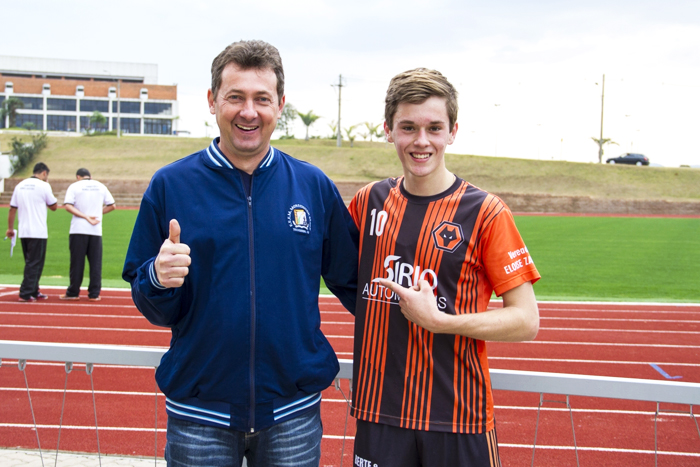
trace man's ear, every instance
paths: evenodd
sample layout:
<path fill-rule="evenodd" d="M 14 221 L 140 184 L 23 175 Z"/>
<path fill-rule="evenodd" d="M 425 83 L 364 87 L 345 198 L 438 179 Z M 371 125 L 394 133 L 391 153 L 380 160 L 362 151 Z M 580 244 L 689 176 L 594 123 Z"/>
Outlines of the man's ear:
<path fill-rule="evenodd" d="M 283 95 L 280 101 L 278 112 L 278 119 L 281 118 L 282 112 L 286 102 L 286 95 Z"/>
<path fill-rule="evenodd" d="M 215 116 L 216 112 L 214 99 L 215 101 L 215 97 L 213 94 L 211 89 L 208 89 L 207 94 L 207 99 L 209 107 L 210 113 Z"/>

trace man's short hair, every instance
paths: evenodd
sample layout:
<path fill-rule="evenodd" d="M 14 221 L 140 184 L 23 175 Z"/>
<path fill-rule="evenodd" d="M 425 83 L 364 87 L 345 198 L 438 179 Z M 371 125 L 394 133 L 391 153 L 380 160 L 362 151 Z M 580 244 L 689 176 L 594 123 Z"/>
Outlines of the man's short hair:
<path fill-rule="evenodd" d="M 76 173 L 76 176 L 85 177 L 91 177 L 91 175 L 87 168 L 79 168 Z"/>
<path fill-rule="evenodd" d="M 240 68 L 244 70 L 255 69 L 270 69 L 275 73 L 277 80 L 277 91 L 279 102 L 284 95 L 284 72 L 281 58 L 278 49 L 264 41 L 256 40 L 234 42 L 227 47 L 216 57 L 212 63 L 211 72 L 212 77 L 211 88 L 212 94 L 216 99 L 221 82 L 221 77 L 224 69 L 229 63 L 233 63 Z"/>
<path fill-rule="evenodd" d="M 458 109 L 457 92 L 453 85 L 438 71 L 424 68 L 417 68 L 399 74 L 393 77 L 388 88 L 385 101 L 385 120 L 388 126 L 393 129 L 393 119 L 400 104 L 405 102 L 413 104 L 421 104 L 431 97 L 435 96 L 445 98 L 449 123 L 449 130 L 452 131 L 457 120 Z"/>
<path fill-rule="evenodd" d="M 40 162 L 36 164 L 35 165 L 33 169 L 33 174 L 37 174 L 41 173 L 45 171 L 48 173 L 49 172 L 49 168 L 48 167 L 45 163 L 41 162 Z"/>

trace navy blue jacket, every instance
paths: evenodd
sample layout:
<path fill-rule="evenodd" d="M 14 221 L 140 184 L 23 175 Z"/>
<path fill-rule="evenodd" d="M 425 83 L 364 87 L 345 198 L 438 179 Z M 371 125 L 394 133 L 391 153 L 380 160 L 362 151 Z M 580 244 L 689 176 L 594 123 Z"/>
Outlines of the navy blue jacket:
<path fill-rule="evenodd" d="M 227 427 L 242 431 L 256 431 L 299 415 L 320 403 L 320 392 L 331 384 L 339 369 L 336 355 L 321 330 L 318 296 L 321 277 L 348 310 L 355 309 L 358 250 L 358 232 L 334 184 L 317 168 L 272 148 L 252 176 L 250 196 L 245 193 L 242 174 L 222 155 L 215 141 L 206 149 L 164 167 L 155 174 L 143 198 L 124 265 L 123 278 L 131 284 L 133 300 L 140 311 L 152 324 L 172 328 L 172 340 L 155 376 L 166 397 L 168 415 L 208 425 Z M 168 235 L 170 219 L 177 219 L 181 227 L 181 242 L 191 247 L 191 266 L 182 288 L 162 288 L 153 270 L 153 262 Z"/>

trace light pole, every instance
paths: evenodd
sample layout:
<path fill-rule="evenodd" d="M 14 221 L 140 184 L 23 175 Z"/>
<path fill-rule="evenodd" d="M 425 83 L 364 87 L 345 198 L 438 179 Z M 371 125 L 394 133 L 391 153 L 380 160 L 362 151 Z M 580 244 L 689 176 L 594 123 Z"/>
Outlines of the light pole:
<path fill-rule="evenodd" d="M 602 79 L 601 105 L 600 133 L 599 146 L 599 163 L 602 163 L 603 147 L 603 127 L 604 105 L 604 101 L 605 79 L 605 74 L 603 74 Z"/>
<path fill-rule="evenodd" d="M 338 116 L 337 139 L 337 147 L 342 147 L 342 135 L 341 130 L 342 132 L 341 121 L 341 93 L 343 85 L 342 82 L 342 75 L 343 74 L 339 75 L 339 80 L 337 85 L 330 85 L 334 87 L 337 86 L 338 88 Z"/>

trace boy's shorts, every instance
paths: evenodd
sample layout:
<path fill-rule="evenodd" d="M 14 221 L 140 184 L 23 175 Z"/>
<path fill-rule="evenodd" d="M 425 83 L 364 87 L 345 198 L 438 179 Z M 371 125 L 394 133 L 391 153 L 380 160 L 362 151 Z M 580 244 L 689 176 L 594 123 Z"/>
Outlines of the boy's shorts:
<path fill-rule="evenodd" d="M 358 420 L 355 440 L 353 466 L 358 467 L 452 467 L 457 466 L 480 467 L 501 467 L 495 428 L 487 433 L 477 434 L 460 434 L 414 430 Z"/>

